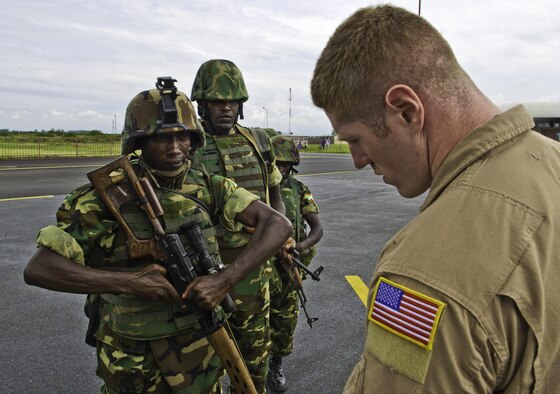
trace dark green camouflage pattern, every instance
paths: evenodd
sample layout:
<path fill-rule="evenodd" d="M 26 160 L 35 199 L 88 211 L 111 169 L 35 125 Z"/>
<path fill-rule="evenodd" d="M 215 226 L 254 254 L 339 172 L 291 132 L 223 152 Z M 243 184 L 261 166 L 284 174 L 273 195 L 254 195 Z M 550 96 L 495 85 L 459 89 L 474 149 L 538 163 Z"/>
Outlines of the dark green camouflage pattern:
<path fill-rule="evenodd" d="M 196 150 L 204 145 L 204 133 L 192 103 L 184 93 L 177 91 L 177 97 L 175 100 L 175 106 L 177 110 L 177 123 L 163 127 L 158 123 L 161 117 L 162 109 L 160 92 L 156 89 L 153 89 L 141 92 L 132 99 L 127 108 L 125 116 L 125 122 L 121 137 L 122 150 L 122 154 L 129 154 L 138 149 L 137 141 L 155 133 L 176 133 L 186 131 L 191 132 L 191 150 Z"/>
<path fill-rule="evenodd" d="M 195 101 L 206 100 L 237 101 L 245 102 L 249 98 L 242 74 L 238 67 L 231 61 L 220 59 L 214 59 L 206 62 L 201 65 L 197 73 L 192 87 L 191 100 Z"/>
<path fill-rule="evenodd" d="M 271 138 L 275 154 L 276 161 L 285 162 L 291 163 L 296 166 L 300 164 L 300 157 L 299 152 L 296 147 L 292 139 L 282 136 L 276 136 Z"/>
<path fill-rule="evenodd" d="M 191 394 L 206 393 L 220 393 L 219 380 L 223 373 L 219 357 L 215 353 L 200 329 L 171 337 L 148 341 L 141 341 L 123 337 L 112 332 L 107 325 L 102 324 L 97 333 L 98 340 L 97 353 L 99 362 L 97 368 L 97 375 L 103 379 L 104 384 L 100 392 L 113 394 L 122 393 L 154 393 L 158 394 L 177 393 Z"/>
<path fill-rule="evenodd" d="M 269 280 L 272 274 L 271 264 L 267 261 L 234 288 L 234 293 L 237 298 L 238 309 L 229 318 L 230 325 L 245 360 L 254 383 L 260 394 L 266 390 L 266 379 L 268 372 L 268 361 L 270 345 L 269 315 L 270 305 Z M 229 135 L 221 136 L 206 135 L 208 144 L 196 152 L 193 159 L 193 168 L 204 168 L 209 172 L 231 177 L 241 186 L 260 196 L 263 202 L 268 203 L 268 188 L 279 184 L 282 176 L 271 156 L 271 166 L 267 166 L 260 152 L 259 145 L 248 130 L 236 124 Z M 222 259 L 226 265 L 231 263 L 249 241 L 250 235 L 244 232 L 232 232 L 218 225 L 216 230 L 219 242 Z"/>
<path fill-rule="evenodd" d="M 231 134 L 215 136 L 210 134 L 206 135 L 206 145 L 194 154 L 192 164 L 193 168 L 203 168 L 208 172 L 222 175 L 234 180 L 238 186 L 243 188 L 258 196 L 262 202 L 268 204 L 267 191 L 268 187 L 278 185 L 282 177 L 274 161 L 268 167 L 259 153 L 257 142 L 253 143 L 247 136 L 251 136 L 250 132 L 241 126 L 235 124 Z M 242 247 L 249 242 L 250 236 L 244 232 L 234 232 L 228 231 L 219 223 L 216 230 L 221 250 Z"/>
<path fill-rule="evenodd" d="M 270 315 L 271 337 L 272 342 L 271 355 L 285 357 L 293 352 L 293 341 L 299 313 L 299 303 L 297 293 L 293 290 L 288 277 L 282 268 L 275 264 L 273 277 L 270 284 L 271 300 Z M 281 184 L 281 195 L 286 208 L 286 217 L 292 222 L 294 231 L 291 237 L 298 241 L 305 239 L 307 230 L 304 216 L 312 213 L 319 214 L 319 209 L 308 187 L 298 180 L 291 174 L 283 178 Z M 316 253 L 316 249 L 314 245 L 300 253 L 300 261 L 308 267 Z M 305 272 L 300 269 L 301 278 L 305 279 Z"/>
<path fill-rule="evenodd" d="M 236 302 L 238 308 L 228 319 L 230 327 L 235 337 L 258 393 L 265 393 L 266 381 L 268 370 L 268 360 L 271 343 L 270 338 L 270 329 L 269 320 L 270 302 L 269 279 L 273 273 L 270 264 L 266 263 L 254 271 L 243 281 L 237 285 L 231 293 Z M 230 386 L 230 392 L 235 393 L 234 389 Z"/>
<path fill-rule="evenodd" d="M 292 237 L 298 242 L 306 238 L 307 231 L 307 225 L 303 217 L 312 213 L 319 214 L 319 208 L 314 199 L 308 187 L 294 177 L 293 174 L 283 177 L 280 187 L 281 196 L 286 208 L 286 217 L 293 223 L 293 232 Z M 309 253 L 307 249 L 301 253 L 302 257 Z"/>
<path fill-rule="evenodd" d="M 285 272 L 279 265 L 275 264 L 274 268 L 275 274 L 270 286 L 271 292 L 270 308 L 271 346 L 271 354 L 275 356 L 285 357 L 292 353 L 296 327 L 299 314 L 299 299 L 296 292 L 292 288 L 288 276 Z"/>
<path fill-rule="evenodd" d="M 145 368 L 158 368 L 144 351 L 128 353 L 117 350 L 102 350 L 105 345 L 115 346 L 130 341 L 136 343 L 131 348 L 146 346 L 146 342 L 162 344 L 160 354 L 168 355 L 170 351 L 181 354 L 183 374 L 167 379 L 167 384 L 183 386 L 195 384 L 196 390 L 179 392 L 208 392 L 202 387 L 213 388 L 217 381 L 216 377 L 222 372 L 216 370 L 218 361 L 201 337 L 199 324 L 189 311 L 181 310 L 171 303 L 147 300 L 121 295 L 101 294 L 100 314 L 102 322 L 97 332 L 100 370 L 109 365 L 114 366 L 99 374 L 113 373 L 117 374 L 116 382 L 126 377 L 137 364 L 147 363 Z M 125 235 L 94 189 L 87 185 L 71 193 L 64 201 L 57 214 L 57 226 L 49 226 L 39 233 L 37 243 L 50 248 L 60 254 L 91 267 L 118 270 L 135 270 L 148 263 L 149 259 L 132 261 L 128 259 L 125 244 Z M 195 221 L 200 224 L 210 251 L 219 259 L 219 251 L 212 221 L 222 221 L 239 230 L 241 226 L 232 219 L 258 198 L 243 189 L 239 189 L 232 181 L 216 175 L 208 176 L 193 169 L 173 180 L 166 180 L 151 173 L 140 163 L 133 162 L 133 166 L 139 175 L 153 176 L 161 186 L 174 189 L 169 191 L 156 188 L 156 192 L 164 210 L 163 224 L 167 233 L 175 232 L 181 224 Z M 136 235 L 145 238 L 151 236 L 151 228 L 136 203 L 124 208 L 124 214 Z M 210 214 L 189 198 L 182 194 L 194 196 L 210 207 Z M 186 249 L 197 266 L 196 257 L 186 238 L 182 237 Z M 188 354 L 181 350 L 180 344 L 186 340 L 193 341 Z M 149 384 L 157 385 L 162 380 L 156 374 Z M 113 368 L 117 364 L 123 371 Z M 115 183 L 120 177 L 116 174 Z M 153 356 L 157 351 L 152 348 Z M 70 236 L 75 242 L 69 242 Z M 106 380 L 106 375 L 99 375 Z M 161 368 L 160 374 L 166 372 Z M 158 357 L 158 365 L 162 364 Z"/>

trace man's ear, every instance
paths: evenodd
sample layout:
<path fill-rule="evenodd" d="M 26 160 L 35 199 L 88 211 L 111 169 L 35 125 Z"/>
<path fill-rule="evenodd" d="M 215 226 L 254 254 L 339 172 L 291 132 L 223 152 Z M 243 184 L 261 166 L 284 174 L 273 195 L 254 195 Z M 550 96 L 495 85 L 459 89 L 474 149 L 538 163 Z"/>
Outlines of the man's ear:
<path fill-rule="evenodd" d="M 398 84 L 390 87 L 385 94 L 386 120 L 388 126 L 396 126 L 412 128 L 418 131 L 421 130 L 424 124 L 424 108 L 421 100 L 412 88 L 406 85 Z"/>

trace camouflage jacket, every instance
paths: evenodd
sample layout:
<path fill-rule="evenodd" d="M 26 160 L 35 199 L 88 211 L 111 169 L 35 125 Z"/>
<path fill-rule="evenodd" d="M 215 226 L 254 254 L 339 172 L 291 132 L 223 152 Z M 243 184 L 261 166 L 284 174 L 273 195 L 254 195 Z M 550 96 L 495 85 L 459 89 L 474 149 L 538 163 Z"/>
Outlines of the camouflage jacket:
<path fill-rule="evenodd" d="M 240 186 L 259 196 L 261 200 L 269 205 L 268 188 L 279 184 L 282 176 L 275 163 L 272 145 L 268 136 L 263 132 L 253 133 L 249 130 L 236 124 L 232 129 L 229 134 L 216 136 L 206 133 L 206 146 L 196 151 L 193 161 L 193 168 L 199 168 L 211 173 L 222 175 L 234 180 Z M 241 247 L 247 244 L 250 238 L 249 234 L 242 232 L 233 233 L 219 224 L 216 229 L 221 249 L 227 249 Z"/>
<path fill-rule="evenodd" d="M 307 225 L 304 219 L 305 215 L 313 213 L 319 214 L 319 207 L 315 202 L 309 188 L 291 174 L 282 178 L 280 186 L 282 199 L 286 208 L 286 217 L 292 222 L 293 228 L 293 232 L 292 237 L 298 242 L 306 238 L 307 234 Z M 302 259 L 308 255 L 315 255 L 315 246 L 302 251 Z"/>
<path fill-rule="evenodd" d="M 39 232 L 37 243 L 86 266 L 111 270 L 135 270 L 151 262 L 151 258 L 131 260 L 127 257 L 126 238 L 116 219 L 101 200 L 97 191 L 89 184 L 77 189 L 65 198 L 57 213 L 57 225 L 44 228 Z M 162 187 L 154 188 L 164 211 L 162 224 L 167 234 L 176 232 L 182 224 L 196 222 L 200 224 L 210 252 L 219 260 L 219 251 L 212 222 L 218 222 L 232 232 L 238 231 L 242 228 L 241 224 L 234 221 L 235 216 L 258 198 L 229 180 L 220 176 L 210 175 L 191 169 L 172 184 L 159 182 Z M 186 313 L 174 304 L 135 298 L 131 296 L 102 294 L 101 320 L 110 326 L 113 331 L 123 336 L 138 339 L 151 339 L 169 336 L 194 327 L 198 324 L 191 313 Z M 153 233 L 145 213 L 133 202 L 122 207 L 123 216 L 138 238 L 150 238 Z M 186 250 L 193 257 L 194 252 L 184 235 L 180 235 Z M 155 176 L 146 169 L 134 165 L 139 175 Z M 209 207 L 208 211 L 188 196 L 194 197 Z"/>

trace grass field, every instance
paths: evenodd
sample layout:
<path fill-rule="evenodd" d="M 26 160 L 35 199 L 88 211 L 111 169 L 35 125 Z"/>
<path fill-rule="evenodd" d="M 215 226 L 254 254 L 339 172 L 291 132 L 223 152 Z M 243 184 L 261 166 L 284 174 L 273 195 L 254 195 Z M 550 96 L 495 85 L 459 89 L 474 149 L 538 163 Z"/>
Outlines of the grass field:
<path fill-rule="evenodd" d="M 98 157 L 115 156 L 119 154 L 121 147 L 120 138 L 117 136 L 104 136 L 100 137 L 84 136 L 83 137 L 77 136 L 68 137 L 64 136 L 54 136 L 40 137 L 32 134 L 24 135 L 20 134 L 9 136 L 4 135 L 0 136 L 0 159 L 36 158 L 59 157 Z"/>
<path fill-rule="evenodd" d="M 348 144 L 336 143 L 332 143 L 334 144 L 330 144 L 329 148 L 325 150 L 320 150 L 320 145 L 318 144 L 311 144 L 305 149 L 301 150 L 301 152 L 316 153 L 349 153 L 349 149 Z"/>
<path fill-rule="evenodd" d="M 27 135 L 20 133 L 13 135 L 0 135 L 0 160 L 4 159 L 37 158 L 60 157 L 106 157 L 119 155 L 121 147 L 120 136 L 113 135 L 91 136 L 65 136 L 61 135 L 47 136 L 41 136 L 31 133 Z M 334 143 L 326 150 L 320 150 L 319 144 L 311 144 L 300 152 L 319 153 L 349 153 L 348 144 Z"/>

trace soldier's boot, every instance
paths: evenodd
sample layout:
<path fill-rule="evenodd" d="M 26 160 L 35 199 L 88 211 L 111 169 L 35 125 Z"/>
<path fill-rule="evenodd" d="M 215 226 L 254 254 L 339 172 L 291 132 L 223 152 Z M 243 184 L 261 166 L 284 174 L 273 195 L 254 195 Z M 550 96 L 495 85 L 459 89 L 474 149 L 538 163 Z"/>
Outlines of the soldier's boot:
<path fill-rule="evenodd" d="M 288 388 L 285 376 L 283 371 L 282 364 L 282 357 L 272 355 L 269 360 L 269 370 L 267 379 L 269 387 L 272 391 L 279 392 L 285 392 Z"/>

